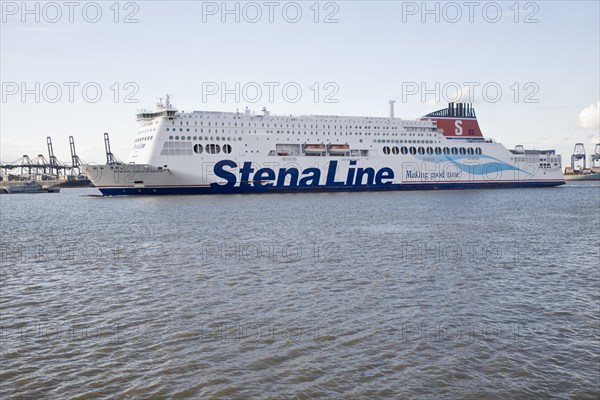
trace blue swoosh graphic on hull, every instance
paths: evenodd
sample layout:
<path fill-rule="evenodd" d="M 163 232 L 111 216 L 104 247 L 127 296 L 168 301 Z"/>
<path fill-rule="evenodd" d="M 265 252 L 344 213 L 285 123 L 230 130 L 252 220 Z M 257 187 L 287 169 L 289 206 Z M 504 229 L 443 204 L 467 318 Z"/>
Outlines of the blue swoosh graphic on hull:
<path fill-rule="evenodd" d="M 489 173 L 499 172 L 504 171 L 517 171 L 525 173 L 531 176 L 532 174 L 525 171 L 521 169 L 507 163 L 499 161 L 482 164 L 468 165 L 460 163 L 455 160 L 448 158 L 448 160 L 462 171 L 476 175 L 483 175 Z"/>
<path fill-rule="evenodd" d="M 448 161 L 450 162 L 462 171 L 476 175 L 482 175 L 489 173 L 514 170 L 532 176 L 533 174 L 493 157 L 483 154 L 482 154 L 477 157 L 496 161 L 483 164 L 464 164 L 457 161 L 470 157 L 466 155 L 444 155 L 435 157 L 435 162 L 441 162 Z M 431 158 L 430 154 L 427 158 Z M 423 156 L 418 157 L 423 159 Z"/>

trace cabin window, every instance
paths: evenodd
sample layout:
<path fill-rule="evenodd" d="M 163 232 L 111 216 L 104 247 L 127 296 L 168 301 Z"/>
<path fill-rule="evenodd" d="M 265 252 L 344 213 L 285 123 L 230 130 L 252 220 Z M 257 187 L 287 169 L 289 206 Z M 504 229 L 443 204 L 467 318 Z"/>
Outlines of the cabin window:
<path fill-rule="evenodd" d="M 220 151 L 220 146 L 216 144 L 210 144 L 206 146 L 206 151 L 210 154 L 218 154 Z"/>

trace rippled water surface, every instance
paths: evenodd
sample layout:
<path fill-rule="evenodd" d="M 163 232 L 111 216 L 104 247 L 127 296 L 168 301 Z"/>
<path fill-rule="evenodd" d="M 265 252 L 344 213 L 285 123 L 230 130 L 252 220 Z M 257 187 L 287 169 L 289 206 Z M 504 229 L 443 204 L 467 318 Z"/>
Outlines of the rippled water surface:
<path fill-rule="evenodd" d="M 8 195 L 0 196 L 2 235 L 0 302 L 1 306 L 0 393 L 2 398 L 430 398 L 598 398 L 600 394 L 600 185 L 570 184 L 562 188 L 543 189 L 416 192 L 99 198 L 95 189 L 63 189 L 60 194 Z"/>

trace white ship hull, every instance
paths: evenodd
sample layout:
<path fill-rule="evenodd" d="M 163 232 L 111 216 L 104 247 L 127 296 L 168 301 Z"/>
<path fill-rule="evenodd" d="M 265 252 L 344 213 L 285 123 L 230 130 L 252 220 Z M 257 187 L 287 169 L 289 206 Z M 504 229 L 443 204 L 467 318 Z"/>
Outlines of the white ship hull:
<path fill-rule="evenodd" d="M 250 114 L 201 112 L 178 113 L 168 105 L 154 112 L 138 114 L 142 127 L 136 139 L 132 153 L 126 164 L 84 165 L 84 172 L 104 195 L 205 194 L 325 191 L 358 191 L 546 187 L 564 184 L 560 156 L 552 152 L 515 152 L 480 136 L 464 137 L 449 135 L 438 128 L 438 121 L 427 119 L 408 121 L 395 118 L 313 116 L 283 117 Z M 303 150 L 320 145 L 349 145 L 348 154 L 318 153 Z M 461 122 L 476 124 L 473 114 L 469 121 L 469 115 L 459 115 Z"/>

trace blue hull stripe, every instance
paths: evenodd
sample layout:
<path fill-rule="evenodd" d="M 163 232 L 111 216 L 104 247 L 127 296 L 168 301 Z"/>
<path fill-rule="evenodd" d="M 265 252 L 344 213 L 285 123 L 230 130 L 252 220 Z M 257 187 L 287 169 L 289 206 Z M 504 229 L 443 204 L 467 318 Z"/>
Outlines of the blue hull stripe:
<path fill-rule="evenodd" d="M 368 191 L 434 190 L 455 189 L 485 189 L 553 187 L 566 184 L 563 180 L 557 181 L 519 181 L 509 182 L 437 183 L 422 183 L 414 184 L 408 183 L 374 186 L 351 186 L 329 187 L 325 186 L 307 187 L 278 187 L 256 186 L 231 187 L 219 186 L 213 187 L 201 186 L 182 187 L 118 188 L 111 188 L 105 187 L 99 188 L 103 195 L 109 196 L 124 195 L 186 195 L 209 194 L 237 194 L 258 193 L 323 192 L 345 192 Z"/>

